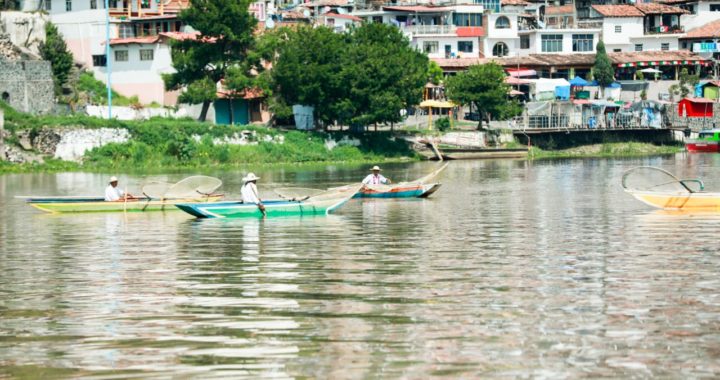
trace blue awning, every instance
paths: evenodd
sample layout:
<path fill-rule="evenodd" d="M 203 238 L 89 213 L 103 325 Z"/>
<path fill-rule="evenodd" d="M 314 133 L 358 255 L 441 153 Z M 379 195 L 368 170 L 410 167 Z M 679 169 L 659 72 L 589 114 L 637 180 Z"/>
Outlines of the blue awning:
<path fill-rule="evenodd" d="M 576 77 L 569 81 L 570 85 L 574 87 L 583 87 L 588 85 L 588 82 L 585 80 L 577 76 Z"/>

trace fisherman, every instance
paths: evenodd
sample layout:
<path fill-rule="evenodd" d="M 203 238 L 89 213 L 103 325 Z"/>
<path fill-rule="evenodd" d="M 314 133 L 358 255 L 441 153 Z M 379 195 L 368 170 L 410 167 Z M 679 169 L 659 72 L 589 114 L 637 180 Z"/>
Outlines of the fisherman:
<path fill-rule="evenodd" d="M 254 173 L 247 173 L 247 176 L 242 179 L 244 184 L 241 189 L 241 195 L 243 203 L 249 203 L 257 205 L 258 209 L 262 212 L 263 216 L 267 216 L 265 209 L 259 196 L 256 184 L 257 180 L 261 177 L 256 177 Z"/>
<path fill-rule="evenodd" d="M 362 183 L 365 185 L 391 184 L 391 182 L 389 179 L 380 174 L 381 169 L 376 165 L 371 169 L 372 173 L 368 175 L 363 179 Z"/>
<path fill-rule="evenodd" d="M 134 197 L 130 194 L 125 194 L 118 186 L 118 178 L 114 176 L 109 179 L 109 184 L 105 190 L 105 201 L 117 201 L 122 199 L 123 197 L 128 198 Z"/>

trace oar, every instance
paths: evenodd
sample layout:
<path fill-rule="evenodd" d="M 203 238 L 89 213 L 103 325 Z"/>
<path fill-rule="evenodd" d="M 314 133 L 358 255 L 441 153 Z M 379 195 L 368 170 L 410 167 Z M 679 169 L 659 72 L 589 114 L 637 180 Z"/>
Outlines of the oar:
<path fill-rule="evenodd" d="M 127 208 L 127 187 L 125 187 L 125 190 L 123 196 L 124 194 L 124 207 L 123 211 L 126 212 Z"/>
<path fill-rule="evenodd" d="M 142 211 L 144 212 L 149 205 L 150 201 L 151 201 L 151 197 L 143 191 L 143 195 L 145 195 L 147 199 L 146 203 L 141 210 Z"/>

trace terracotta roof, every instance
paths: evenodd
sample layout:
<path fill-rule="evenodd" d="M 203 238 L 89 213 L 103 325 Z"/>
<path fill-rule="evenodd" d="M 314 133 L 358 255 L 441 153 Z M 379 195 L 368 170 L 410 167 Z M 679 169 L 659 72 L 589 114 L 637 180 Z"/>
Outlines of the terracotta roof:
<path fill-rule="evenodd" d="M 165 12 L 174 13 L 178 13 L 182 10 L 187 9 L 190 5 L 190 1 L 188 0 L 171 0 L 165 5 L 164 6 L 164 10 Z"/>
<path fill-rule="evenodd" d="M 320 16 L 324 16 L 327 18 L 332 18 L 345 19 L 360 22 L 363 20 L 359 17 L 347 14 L 340 14 L 332 12 L 328 12 Z"/>
<path fill-rule="evenodd" d="M 605 17 L 643 17 L 645 14 L 633 5 L 592 5 L 592 8 L 598 13 Z"/>
<path fill-rule="evenodd" d="M 423 13 L 429 13 L 444 12 L 452 10 L 452 8 L 442 7 L 418 6 L 383 6 L 383 10 L 392 11 L 410 12 Z"/>
<path fill-rule="evenodd" d="M 297 20 L 302 19 L 309 19 L 309 17 L 304 15 L 302 12 L 296 11 L 284 11 L 280 13 L 282 20 L 287 19 L 293 19 Z"/>
<path fill-rule="evenodd" d="M 456 30 L 456 35 L 459 37 L 480 37 L 485 36 L 485 31 L 483 27 L 457 27 Z"/>
<path fill-rule="evenodd" d="M 506 67 L 529 66 L 591 66 L 594 64 L 595 54 L 531 54 L 523 57 L 514 57 L 494 58 L 488 59 Z"/>
<path fill-rule="evenodd" d="M 705 24 L 697 28 L 695 28 L 689 31 L 684 38 L 720 38 L 720 20 L 716 20 Z"/>
<path fill-rule="evenodd" d="M 661 14 L 689 14 L 690 12 L 681 8 L 663 4 L 655 3 L 638 3 L 634 6 L 646 15 Z"/>
<path fill-rule="evenodd" d="M 110 40 L 110 45 L 133 44 L 151 44 L 160 42 L 163 39 L 183 40 L 192 39 L 196 39 L 200 36 L 199 32 L 188 33 L 180 32 L 165 32 L 154 36 L 148 36 L 124 38 L 118 38 Z M 211 43 L 215 39 L 208 39 Z"/>
<path fill-rule="evenodd" d="M 705 61 L 705 59 L 695 53 L 685 50 L 679 50 L 675 51 L 658 51 L 636 52 L 610 52 L 608 55 L 613 63 L 614 64 L 661 61 Z"/>
<path fill-rule="evenodd" d="M 545 14 L 548 15 L 569 14 L 573 14 L 575 10 L 574 4 L 566 4 L 568 5 L 558 6 L 548 6 L 545 11 Z"/>
<path fill-rule="evenodd" d="M 691 2 L 695 2 L 698 0 L 659 0 L 656 2 L 664 4 L 683 4 Z"/>
<path fill-rule="evenodd" d="M 529 5 L 529 3 L 527 1 L 523 0 L 501 0 L 501 5 L 504 6 L 522 6 Z"/>
<path fill-rule="evenodd" d="M 318 1 L 309 2 L 301 4 L 298 6 L 314 8 L 315 7 L 321 7 L 328 6 L 333 7 L 344 6 L 348 6 L 348 1 L 346 0 L 316 0 Z"/>
<path fill-rule="evenodd" d="M 434 61 L 442 68 L 447 69 L 464 69 L 470 66 L 484 63 L 483 59 L 477 58 L 452 58 L 448 59 L 440 58 L 430 58 Z"/>

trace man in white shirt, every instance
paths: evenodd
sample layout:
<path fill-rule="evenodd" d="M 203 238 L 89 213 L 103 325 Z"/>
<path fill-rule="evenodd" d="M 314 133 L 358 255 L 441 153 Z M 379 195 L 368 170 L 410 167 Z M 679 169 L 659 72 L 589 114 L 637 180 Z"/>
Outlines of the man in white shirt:
<path fill-rule="evenodd" d="M 241 189 L 241 195 L 243 203 L 248 203 L 255 204 L 265 217 L 266 216 L 266 212 L 259 195 L 256 184 L 257 180 L 261 177 L 256 177 L 254 173 L 249 173 L 243 180 L 244 184 Z"/>
<path fill-rule="evenodd" d="M 114 176 L 110 178 L 109 184 L 105 190 L 105 201 L 119 201 L 125 196 L 132 199 L 132 195 L 124 193 L 121 189 L 117 187 L 118 183 L 118 178 Z"/>
<path fill-rule="evenodd" d="M 392 182 L 382 175 L 380 173 L 381 169 L 376 165 L 371 169 L 372 173 L 365 177 L 362 182 L 365 185 L 370 185 L 389 184 Z"/>

